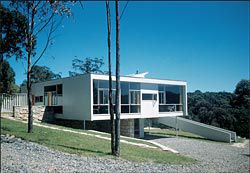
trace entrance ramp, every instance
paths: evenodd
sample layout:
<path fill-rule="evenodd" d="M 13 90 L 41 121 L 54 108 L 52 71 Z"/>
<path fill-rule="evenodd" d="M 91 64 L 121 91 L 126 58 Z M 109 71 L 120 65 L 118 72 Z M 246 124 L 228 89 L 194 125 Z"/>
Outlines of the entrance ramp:
<path fill-rule="evenodd" d="M 172 116 L 168 116 L 170 117 L 162 117 L 158 119 L 159 124 L 160 123 L 176 129 L 188 132 L 199 135 L 208 139 L 210 139 L 216 141 L 229 142 L 229 143 L 233 142 L 237 142 L 237 139 L 236 132 L 231 131 L 216 127 L 202 123 L 180 117 Z"/>

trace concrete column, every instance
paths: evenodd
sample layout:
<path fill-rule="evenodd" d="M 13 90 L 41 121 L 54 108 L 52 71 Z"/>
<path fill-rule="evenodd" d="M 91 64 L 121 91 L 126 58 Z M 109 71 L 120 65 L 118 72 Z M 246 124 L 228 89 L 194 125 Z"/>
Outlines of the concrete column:
<path fill-rule="evenodd" d="M 144 138 L 144 120 L 146 119 L 140 118 L 139 121 L 139 138 Z"/>
<path fill-rule="evenodd" d="M 134 137 L 134 119 L 122 119 L 121 122 L 120 129 L 121 135 L 130 137 Z"/>

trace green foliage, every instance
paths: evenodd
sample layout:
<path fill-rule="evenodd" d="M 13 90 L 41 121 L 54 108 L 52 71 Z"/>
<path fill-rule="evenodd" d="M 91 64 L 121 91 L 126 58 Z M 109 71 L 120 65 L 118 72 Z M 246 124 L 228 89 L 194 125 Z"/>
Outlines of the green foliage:
<path fill-rule="evenodd" d="M 207 92 L 203 93 L 200 91 L 196 91 L 193 93 L 188 93 L 188 102 L 189 114 L 191 119 L 207 124 L 212 125 L 230 130 L 236 131 L 238 135 L 249 138 L 249 126 L 250 104 L 250 80 L 242 80 L 236 85 L 235 93 L 221 92 Z"/>
<path fill-rule="evenodd" d="M 61 75 L 59 74 L 57 74 L 51 71 L 50 68 L 49 68 L 45 66 L 40 66 L 36 65 L 34 66 L 33 67 L 31 73 L 31 82 L 33 83 L 47 81 L 55 79 L 60 79 L 61 77 Z M 26 86 L 27 82 L 25 79 L 21 85 L 23 86 Z"/>
<path fill-rule="evenodd" d="M 53 149 L 69 153 L 87 156 L 94 156 L 111 157 L 110 152 L 110 141 L 109 141 L 91 136 L 57 130 L 54 130 L 42 127 L 36 126 L 33 133 L 26 133 L 25 128 L 26 124 L 17 121 L 5 119 L 1 118 L 1 134 L 9 134 L 14 135 L 23 139 L 41 144 Z M 195 162 L 195 160 L 185 156 L 164 151 L 157 149 L 150 149 L 144 148 L 122 143 L 121 148 L 121 158 L 124 159 L 140 162 L 142 161 L 147 162 L 152 162 L 168 164 L 187 164 Z M 88 133 L 87 130 L 83 132 Z"/>
<path fill-rule="evenodd" d="M 4 60 L 3 61 L 0 65 L 0 93 L 6 93 L 10 94 L 15 92 L 19 90 L 18 89 L 15 84 L 15 73 L 11 66 L 10 65 L 8 61 Z"/>
<path fill-rule="evenodd" d="M 104 73 L 101 69 L 104 64 L 103 58 L 86 58 L 83 60 L 77 59 L 72 60 L 72 66 L 75 72 L 69 71 L 69 76 L 76 76 L 82 74 L 95 73 L 104 74 Z"/>
<path fill-rule="evenodd" d="M 28 22 L 27 23 L 27 18 L 19 12 L 14 10 L 11 10 L 2 6 L 2 4 L 0 4 L 0 11 L 1 21 L 0 19 L 1 33 L 2 38 L 0 41 L 0 48 L 1 54 L 5 55 L 6 57 L 15 56 L 17 60 L 18 58 L 22 58 L 23 52 L 26 45 L 25 43 L 25 39 Z"/>
<path fill-rule="evenodd" d="M 235 90 L 235 94 L 237 95 L 244 96 L 244 95 L 246 96 L 250 96 L 250 80 L 241 80 L 237 85 Z"/>
<path fill-rule="evenodd" d="M 56 74 L 50 70 L 51 69 L 45 66 L 40 66 L 36 65 L 34 66 L 33 67 L 31 73 L 31 81 L 35 83 L 36 82 L 41 82 L 50 80 L 54 79 L 58 79 L 62 77 L 61 76 L 60 74 Z"/>

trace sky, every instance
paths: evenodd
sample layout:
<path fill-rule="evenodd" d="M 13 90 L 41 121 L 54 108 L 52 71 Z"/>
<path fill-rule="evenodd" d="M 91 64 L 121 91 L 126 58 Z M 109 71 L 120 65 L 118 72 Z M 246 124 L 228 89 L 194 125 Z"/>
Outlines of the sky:
<path fill-rule="evenodd" d="M 233 92 L 237 83 L 242 79 L 249 79 L 249 2 L 210 1 L 202 2 L 197 1 L 193 2 L 173 2 L 163 1 L 155 2 L 145 1 L 137 2 L 129 1 L 121 19 L 120 34 L 120 43 L 121 75 L 128 75 L 137 71 L 150 73 L 145 77 L 165 79 L 182 80 L 187 81 L 189 93 L 196 90 L 207 91 L 222 91 Z M 53 72 L 62 74 L 62 77 L 67 77 L 69 71 L 72 71 L 72 60 L 77 57 L 82 59 L 88 57 L 103 57 L 105 62 L 103 70 L 107 70 L 107 31 L 105 1 L 101 2 L 84 2 L 84 9 L 78 5 L 72 6 L 73 17 L 64 20 L 63 24 L 59 29 L 53 45 L 49 48 L 43 58 L 38 64 L 48 66 Z M 20 85 L 25 78 L 25 69 L 27 62 L 23 60 L 17 61 L 13 58 L 8 59 L 16 74 L 16 83 Z M 115 69 L 115 4 L 111 1 L 112 35 L 112 50 L 113 72 Z M 38 39 L 38 44 L 37 51 L 41 50 L 46 34 L 45 32 Z M 127 1 L 122 1 L 120 4 L 120 14 L 121 14 Z"/>

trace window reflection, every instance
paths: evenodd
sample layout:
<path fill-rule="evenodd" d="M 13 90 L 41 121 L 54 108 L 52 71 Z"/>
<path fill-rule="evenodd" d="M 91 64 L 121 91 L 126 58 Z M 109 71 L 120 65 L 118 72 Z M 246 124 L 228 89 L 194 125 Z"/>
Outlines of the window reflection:
<path fill-rule="evenodd" d="M 121 82 L 121 113 L 140 113 L 141 111 L 140 106 L 140 83 L 131 82 Z M 104 80 L 93 80 L 93 104 L 94 102 L 93 109 L 93 113 L 96 114 L 108 114 L 109 112 L 109 82 Z M 113 106 L 115 103 L 115 89 L 113 89 L 112 96 Z M 115 84 L 113 80 L 112 84 L 112 88 L 115 88 Z"/>

